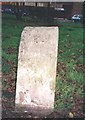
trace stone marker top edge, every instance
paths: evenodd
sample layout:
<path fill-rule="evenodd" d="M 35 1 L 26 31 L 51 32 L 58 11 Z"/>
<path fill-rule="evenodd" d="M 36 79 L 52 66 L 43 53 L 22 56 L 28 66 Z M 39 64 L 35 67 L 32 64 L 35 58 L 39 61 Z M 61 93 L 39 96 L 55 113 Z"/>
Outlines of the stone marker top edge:
<path fill-rule="evenodd" d="M 22 32 L 32 30 L 39 30 L 37 31 L 42 30 L 49 30 L 47 31 L 51 30 L 55 31 L 55 32 L 59 30 L 58 26 L 55 27 L 51 26 L 53 27 L 49 26 L 51 27 L 41 26 L 43 27 L 39 26 L 40 27 L 36 26 L 38 27 L 27 26 L 25 27 L 24 28 Z"/>
<path fill-rule="evenodd" d="M 46 26 L 48 27 L 44 26 L 38 26 L 40 27 L 36 26 L 38 27 L 27 26 L 25 27 L 24 28 L 24 29 L 29 28 L 58 28 L 58 26 L 54 27 L 56 26 Z"/>

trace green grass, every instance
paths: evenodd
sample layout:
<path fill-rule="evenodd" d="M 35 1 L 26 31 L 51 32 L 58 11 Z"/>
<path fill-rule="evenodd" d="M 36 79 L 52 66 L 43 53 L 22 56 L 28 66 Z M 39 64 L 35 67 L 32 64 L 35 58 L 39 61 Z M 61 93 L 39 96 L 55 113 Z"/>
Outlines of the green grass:
<path fill-rule="evenodd" d="M 84 72 L 82 67 L 83 63 L 83 45 L 84 47 L 83 40 L 83 31 L 82 24 L 78 23 L 67 22 L 63 22 L 55 21 L 56 25 L 61 25 L 59 28 L 59 37 L 58 56 L 58 66 L 60 70 L 59 69 L 57 73 L 56 84 L 56 97 L 57 95 L 55 102 L 55 111 L 59 109 L 65 110 L 66 109 L 72 109 L 72 108 L 75 104 L 75 98 L 74 96 L 77 92 L 79 96 L 83 97 L 83 86 L 84 82 L 83 77 L 83 72 Z M 1 17 L 3 18 L 2 23 L 2 57 L 3 57 L 2 61 L 3 65 L 3 70 L 2 68 L 3 73 L 9 73 L 9 71 L 13 68 L 11 67 L 13 66 L 6 63 L 7 61 L 11 62 L 10 61 L 17 66 L 18 50 L 20 39 L 21 33 L 24 27 L 27 26 L 32 25 L 30 26 L 42 25 L 43 23 L 43 22 L 31 20 L 32 19 L 28 17 L 22 18 L 25 19 L 21 21 L 17 21 L 14 15 L 7 15 L 5 14 Z M 14 53 L 9 53 L 8 49 L 10 48 L 14 48 L 17 50 L 12 52 Z M 6 87 L 6 84 L 3 86 Z M 8 50 L 8 54 L 7 52 Z"/>

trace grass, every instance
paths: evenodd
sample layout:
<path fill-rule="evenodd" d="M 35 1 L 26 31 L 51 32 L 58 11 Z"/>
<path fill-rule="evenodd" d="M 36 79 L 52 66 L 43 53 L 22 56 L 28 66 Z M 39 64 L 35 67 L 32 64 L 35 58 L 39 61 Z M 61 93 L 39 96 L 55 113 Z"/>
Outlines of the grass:
<path fill-rule="evenodd" d="M 83 40 L 83 29 L 81 25 L 82 24 L 66 23 L 60 23 L 64 26 L 60 27 L 60 32 L 59 45 L 58 62 L 58 63 L 62 63 L 59 67 L 63 66 L 59 72 L 58 71 L 58 76 L 56 82 L 56 93 L 58 98 L 56 100 L 55 109 L 59 110 L 58 109 L 60 108 L 64 110 L 67 109 L 71 109 L 76 105 L 75 100 L 76 98 L 77 100 L 77 95 L 75 98 L 74 96 L 78 91 L 78 95 L 82 97 L 81 98 L 83 97 L 83 87 L 84 83 L 83 76 L 83 71 L 82 67 L 78 68 L 78 64 L 79 65 L 83 66 L 83 45 L 84 47 Z M 76 107 L 77 109 L 77 106 Z"/>
<path fill-rule="evenodd" d="M 55 107 L 55 111 L 57 111 L 59 109 L 66 110 L 67 108 L 67 111 L 73 109 L 73 106 L 76 106 L 76 102 L 75 102 L 79 97 L 83 98 L 83 86 L 84 82 L 83 77 L 84 72 L 83 65 L 83 45 L 84 47 L 83 40 L 83 31 L 82 24 L 78 23 L 66 22 L 55 21 L 55 24 L 60 26 L 59 29 L 59 37 L 58 56 L 58 65 L 57 69 L 56 88 L 56 94 Z M 11 74 L 15 76 L 11 82 L 15 81 L 16 77 L 16 68 L 15 71 L 13 68 L 14 68 L 14 64 L 17 68 L 18 49 L 19 48 L 20 36 L 22 31 L 25 26 L 30 26 L 28 25 L 34 26 L 39 25 L 39 26 L 43 24 L 43 22 L 31 20 L 30 20 L 29 16 L 28 18 L 25 17 L 23 21 L 17 21 L 14 15 L 3 14 L 2 17 L 2 58 L 2 70 L 4 74 L 9 74 L 11 70 L 11 72 L 14 70 L 14 71 L 14 73 L 11 73 Z M 3 84 L 3 91 L 6 87 L 7 89 L 7 83 L 6 85 L 4 81 Z M 13 64 L 10 64 L 11 63 Z"/>

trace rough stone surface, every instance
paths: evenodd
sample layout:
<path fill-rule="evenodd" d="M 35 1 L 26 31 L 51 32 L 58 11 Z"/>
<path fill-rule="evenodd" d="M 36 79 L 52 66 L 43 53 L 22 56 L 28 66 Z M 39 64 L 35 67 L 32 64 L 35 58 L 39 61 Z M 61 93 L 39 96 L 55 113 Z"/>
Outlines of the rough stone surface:
<path fill-rule="evenodd" d="M 27 110 L 27 112 L 29 108 L 31 112 L 36 111 L 36 115 L 38 111 L 39 114 L 50 114 L 53 110 L 54 106 L 55 90 L 56 71 L 57 62 L 57 58 L 58 40 L 58 27 L 25 27 L 21 35 L 21 39 L 19 48 L 18 65 L 17 76 L 16 93 L 16 97 L 15 102 L 16 108 L 21 107 L 26 108 L 23 110 Z"/>

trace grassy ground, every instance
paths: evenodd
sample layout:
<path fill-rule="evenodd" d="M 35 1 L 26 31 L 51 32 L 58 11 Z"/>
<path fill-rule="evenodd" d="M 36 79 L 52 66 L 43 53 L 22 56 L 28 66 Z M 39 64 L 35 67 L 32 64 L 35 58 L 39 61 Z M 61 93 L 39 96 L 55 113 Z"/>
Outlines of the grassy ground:
<path fill-rule="evenodd" d="M 78 23 L 66 22 L 60 21 L 56 21 L 55 19 L 55 24 L 59 26 L 59 37 L 58 56 L 58 63 L 56 76 L 56 87 L 55 108 L 54 110 L 56 115 L 54 116 L 63 117 L 72 117 L 70 116 L 78 117 L 82 117 L 84 116 L 83 111 L 83 88 L 84 82 L 83 77 L 85 66 L 84 64 L 83 66 L 83 47 L 85 42 L 83 39 L 83 31 L 82 24 Z M 37 21 L 36 19 L 36 21 L 28 17 L 24 17 L 22 21 L 17 21 L 15 17 L 16 16 L 3 14 L 2 19 L 2 67 L 3 77 L 2 86 L 3 84 L 2 91 L 3 95 L 2 96 L 2 103 L 3 111 L 6 110 L 11 110 L 13 107 L 15 92 L 16 77 L 18 56 L 18 51 L 20 39 L 20 36 L 22 31 L 25 26 L 30 26 L 28 25 L 35 26 L 39 26 L 43 24 L 43 22 Z M 5 112 L 5 116 L 3 115 L 4 117 L 7 116 Z"/>

